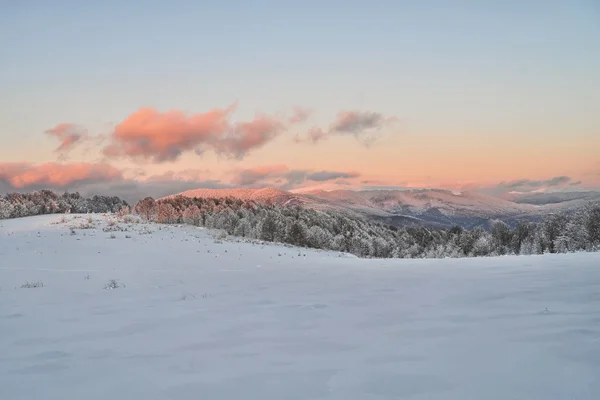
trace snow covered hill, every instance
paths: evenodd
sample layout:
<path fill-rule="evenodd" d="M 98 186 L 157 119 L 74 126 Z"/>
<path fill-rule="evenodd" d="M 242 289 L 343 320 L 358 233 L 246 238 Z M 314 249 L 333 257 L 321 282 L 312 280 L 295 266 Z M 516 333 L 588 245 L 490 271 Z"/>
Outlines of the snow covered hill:
<path fill-rule="evenodd" d="M 0 221 L 0 386 L 3 399 L 188 399 L 335 400 L 400 399 L 596 399 L 600 390 L 600 294 L 599 253 L 468 259 L 424 260 L 367 260 L 328 252 L 216 239 L 206 229 L 117 222 L 111 216 L 52 215 Z"/>
<path fill-rule="evenodd" d="M 196 189 L 183 192 L 178 194 L 188 197 L 211 198 L 233 197 L 243 200 L 250 200 L 258 202 L 269 202 L 282 205 L 287 203 L 292 200 L 299 196 L 297 196 L 289 192 L 273 188 L 252 189 L 248 188 L 236 188 L 232 189 Z"/>

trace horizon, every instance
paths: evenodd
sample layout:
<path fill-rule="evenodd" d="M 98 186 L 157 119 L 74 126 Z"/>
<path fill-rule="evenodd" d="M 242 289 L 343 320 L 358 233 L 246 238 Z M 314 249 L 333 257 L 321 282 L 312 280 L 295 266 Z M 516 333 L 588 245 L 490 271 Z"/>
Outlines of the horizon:
<path fill-rule="evenodd" d="M 140 11 L 130 4 L 24 1 L 5 6 L 0 21 L 0 43 L 6 60 L 0 67 L 0 194 L 45 189 L 141 198 L 171 194 L 197 188 L 270 187 L 285 190 L 397 190 L 436 189 L 481 193 L 497 197 L 521 194 L 600 190 L 600 141 L 600 8 L 592 1 L 508 2 L 501 5 L 457 3 L 451 6 L 441 0 L 418 4 L 391 1 L 307 2 L 300 4 L 260 1 L 250 6 L 237 1 L 232 8 L 219 3 L 180 1 L 177 7 L 155 2 Z"/>

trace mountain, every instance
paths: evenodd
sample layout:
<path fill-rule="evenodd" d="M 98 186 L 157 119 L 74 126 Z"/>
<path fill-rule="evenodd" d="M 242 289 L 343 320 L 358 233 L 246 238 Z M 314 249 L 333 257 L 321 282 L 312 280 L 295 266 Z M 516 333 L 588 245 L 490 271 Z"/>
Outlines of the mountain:
<path fill-rule="evenodd" d="M 186 191 L 178 194 L 188 197 L 218 198 L 231 197 L 263 203 L 282 205 L 297 205 L 322 210 L 330 210 L 348 213 L 395 226 L 416 225 L 447 227 L 458 225 L 468 228 L 481 225 L 486 227 L 492 219 L 500 219 L 513 226 L 520 221 L 538 220 L 546 211 L 538 205 L 515 202 L 474 192 L 456 192 L 448 190 L 431 189 L 362 191 L 340 190 L 329 191 L 315 190 L 296 193 L 272 188 L 256 189 L 240 188 L 236 189 L 201 189 Z"/>

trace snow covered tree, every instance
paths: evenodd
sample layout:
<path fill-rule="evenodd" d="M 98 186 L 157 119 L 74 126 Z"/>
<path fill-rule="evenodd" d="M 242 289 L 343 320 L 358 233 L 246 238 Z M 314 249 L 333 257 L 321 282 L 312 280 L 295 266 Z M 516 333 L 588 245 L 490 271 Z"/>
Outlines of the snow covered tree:
<path fill-rule="evenodd" d="M 478 237 L 473 246 L 471 253 L 475 256 L 485 256 L 492 255 L 494 247 L 491 237 L 486 233 L 485 233 Z"/>
<path fill-rule="evenodd" d="M 157 206 L 156 222 L 161 223 L 167 224 L 176 223 L 178 219 L 178 214 L 173 206 L 169 203 L 159 202 Z"/>
<path fill-rule="evenodd" d="M 11 218 L 12 210 L 12 204 L 0 197 L 0 219 L 6 219 Z"/>
<path fill-rule="evenodd" d="M 185 223 L 197 226 L 200 224 L 202 218 L 200 210 L 197 205 L 193 204 L 192 205 L 186 208 L 182 214 L 183 220 Z"/>
<path fill-rule="evenodd" d="M 492 245 L 495 251 L 499 254 L 505 254 L 509 252 L 509 246 L 511 242 L 512 238 L 512 234 L 507 224 L 502 221 L 497 220 L 492 223 L 490 232 L 492 240 Z"/>
<path fill-rule="evenodd" d="M 286 242 L 294 245 L 303 247 L 307 245 L 307 235 L 306 233 L 307 229 L 305 225 L 299 220 L 295 220 L 289 227 L 287 234 Z"/>
<path fill-rule="evenodd" d="M 157 206 L 155 200 L 151 197 L 147 197 L 137 203 L 135 207 L 135 211 L 141 216 L 145 219 L 149 221 L 153 220 L 156 216 L 157 210 Z"/>
<path fill-rule="evenodd" d="M 277 222 L 273 213 L 266 213 L 266 214 L 262 221 L 260 231 L 260 239 L 262 240 L 274 242 L 277 234 Z"/>
<path fill-rule="evenodd" d="M 567 218 L 563 215 L 558 214 L 551 216 L 545 220 L 542 226 L 542 231 L 543 235 L 541 237 L 542 241 L 543 251 L 547 251 L 551 253 L 555 253 L 556 251 L 554 245 L 556 239 L 561 235 L 565 228 L 567 223 Z"/>
<path fill-rule="evenodd" d="M 584 228 L 587 234 L 588 240 L 592 248 L 600 248 L 600 204 L 588 204 L 584 210 L 585 216 Z"/>

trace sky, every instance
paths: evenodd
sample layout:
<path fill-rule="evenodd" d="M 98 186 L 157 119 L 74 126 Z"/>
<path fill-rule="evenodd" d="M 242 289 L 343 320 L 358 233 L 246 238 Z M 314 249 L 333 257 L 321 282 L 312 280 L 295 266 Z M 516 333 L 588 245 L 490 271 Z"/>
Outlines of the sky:
<path fill-rule="evenodd" d="M 0 191 L 26 191 L 44 188 L 158 196 L 196 187 L 277 187 L 285 189 L 327 188 L 432 187 L 459 190 L 477 190 L 499 195 L 513 191 L 600 189 L 600 3 L 596 0 L 418 1 L 226 1 L 0 1 Z"/>

